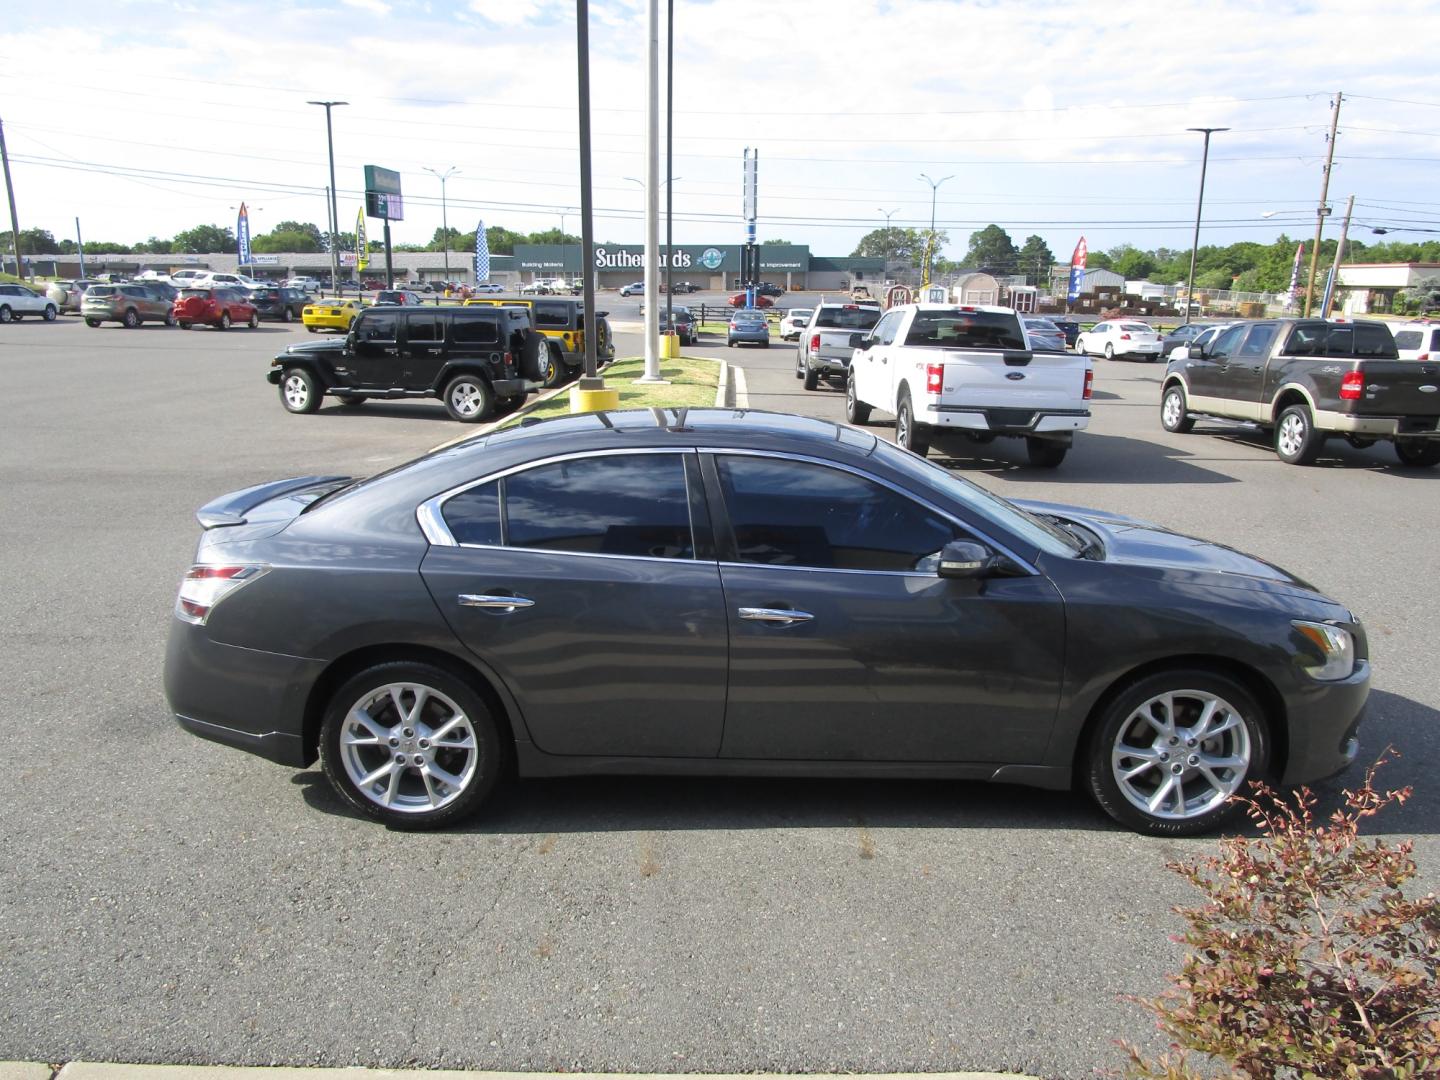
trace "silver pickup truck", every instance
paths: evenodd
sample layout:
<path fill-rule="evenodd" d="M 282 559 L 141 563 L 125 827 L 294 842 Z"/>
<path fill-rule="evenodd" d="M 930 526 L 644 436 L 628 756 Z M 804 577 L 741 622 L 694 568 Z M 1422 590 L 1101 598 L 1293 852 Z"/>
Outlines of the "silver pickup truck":
<path fill-rule="evenodd" d="M 851 341 L 852 333 L 869 331 L 880 319 L 882 312 L 877 303 L 822 302 L 815 308 L 807 325 L 801 330 L 797 347 L 796 379 L 804 379 L 805 390 L 816 390 L 821 377 L 834 384 L 842 384 L 846 378 L 851 356 L 854 351 Z"/>

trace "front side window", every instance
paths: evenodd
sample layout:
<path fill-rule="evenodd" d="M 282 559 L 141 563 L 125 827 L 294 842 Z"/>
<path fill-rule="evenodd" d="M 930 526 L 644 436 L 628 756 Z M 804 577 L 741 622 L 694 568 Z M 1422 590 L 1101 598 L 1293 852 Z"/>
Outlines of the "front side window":
<path fill-rule="evenodd" d="M 362 317 L 357 326 L 356 339 L 358 343 L 394 343 L 396 336 L 397 317 L 392 313 L 378 313 L 369 313 Z"/>
<path fill-rule="evenodd" d="M 1236 326 L 1228 329 L 1218 335 L 1208 351 L 1209 355 L 1213 360 L 1228 357 L 1233 354 L 1246 330 L 1245 326 Z"/>
<path fill-rule="evenodd" d="M 1277 332 L 1276 324 L 1257 324 L 1250 329 L 1239 351 L 1240 357 L 1253 358 L 1262 358 L 1268 355 L 1271 344 Z"/>
<path fill-rule="evenodd" d="M 896 311 L 887 314 L 877 323 L 872 332 L 875 345 L 889 345 L 893 343 L 900 324 L 904 316 L 904 312 Z"/>
<path fill-rule="evenodd" d="M 722 490 L 733 528 L 736 555 L 740 562 L 811 568 L 900 572 L 934 570 L 940 549 L 959 534 L 956 525 L 882 484 L 840 469 L 781 458 L 722 456 L 717 461 Z"/>

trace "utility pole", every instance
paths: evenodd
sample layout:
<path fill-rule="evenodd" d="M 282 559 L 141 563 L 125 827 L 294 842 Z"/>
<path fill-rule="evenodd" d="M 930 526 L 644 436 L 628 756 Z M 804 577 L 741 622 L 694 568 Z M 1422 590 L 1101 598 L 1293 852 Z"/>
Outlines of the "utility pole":
<path fill-rule="evenodd" d="M 645 148 L 646 155 L 644 269 L 644 374 L 637 382 L 661 382 L 659 347 L 659 145 L 659 0 L 647 0 L 647 42 Z"/>
<path fill-rule="evenodd" d="M 77 236 L 77 249 L 79 257 L 79 275 L 82 280 L 85 276 L 84 261 L 83 238 L 81 234 L 80 220 L 77 215 L 75 221 Z"/>
<path fill-rule="evenodd" d="M 888 281 L 889 263 L 893 249 L 890 232 L 890 222 L 893 215 L 899 212 L 899 208 L 888 211 L 882 208 L 877 208 L 878 212 L 885 216 L 886 221 L 884 246 L 882 258 L 884 265 L 882 271 L 882 277 Z"/>
<path fill-rule="evenodd" d="M 443 174 L 428 166 L 423 168 L 438 177 L 442 186 L 442 228 L 445 280 L 448 284 L 450 276 L 448 260 L 448 219 L 446 205 L 446 180 L 460 170 L 451 165 Z M 562 217 L 562 235 L 563 233 L 563 215 Z"/>
<path fill-rule="evenodd" d="M 0 122 L 0 163 L 3 163 L 3 172 L 7 190 L 12 231 L 12 247 L 15 261 L 16 277 L 23 277 L 19 239 L 19 231 L 13 184 L 11 178 L 8 159 L 3 130 L 3 122 Z"/>
<path fill-rule="evenodd" d="M 666 247 L 665 269 L 667 345 L 679 346 L 673 319 L 673 266 L 674 262 L 673 237 L 673 38 L 674 0 L 667 0 L 666 119 Z M 678 346 L 674 352 L 678 356 Z"/>
<path fill-rule="evenodd" d="M 1325 291 L 1320 317 L 1328 320 L 1332 300 L 1338 287 L 1338 274 L 1348 237 L 1348 231 L 1351 221 L 1355 197 L 1352 193 L 1347 200 L 1347 207 L 1328 282 Z"/>
<path fill-rule="evenodd" d="M 331 116 L 332 107 L 348 105 L 343 101 L 306 101 L 310 104 L 324 107 L 326 115 L 327 141 L 329 160 L 330 190 L 330 211 L 331 233 L 330 249 L 332 273 L 331 289 L 338 288 L 338 242 L 338 212 L 333 145 L 333 132 Z"/>
<path fill-rule="evenodd" d="M 931 272 L 933 264 L 936 235 L 935 231 L 936 199 L 939 186 L 954 176 L 947 176 L 937 181 L 932 179 L 925 174 L 921 174 L 919 178 L 925 180 L 932 188 L 932 210 L 930 228 L 930 238 L 927 246 L 924 265 L 922 271 L 922 286 L 930 284 Z"/>
<path fill-rule="evenodd" d="M 1201 172 L 1194 233 L 1193 238 L 1185 305 L 1184 325 L 1190 324 L 1194 300 L 1194 283 L 1205 181 L 1208 162 L 1208 147 L 1212 133 L 1231 130 L 1227 128 L 1190 128 L 1189 131 L 1202 132 L 1204 137 Z"/>
<path fill-rule="evenodd" d="M 1328 137 L 1327 156 L 1322 175 L 1322 184 L 1317 212 L 1317 220 L 1309 267 L 1303 312 L 1304 317 L 1309 317 L 1311 313 L 1319 248 L 1321 241 L 1324 221 L 1330 210 L 1326 203 L 1333 161 L 1338 125 L 1338 120 L 1343 94 L 1338 91 L 1332 104 L 1332 120 Z"/>

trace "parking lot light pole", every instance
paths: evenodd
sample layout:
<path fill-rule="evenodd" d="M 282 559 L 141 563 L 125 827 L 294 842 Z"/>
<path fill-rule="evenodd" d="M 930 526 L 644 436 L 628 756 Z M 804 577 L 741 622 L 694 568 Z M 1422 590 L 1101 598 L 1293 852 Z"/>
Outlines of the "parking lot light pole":
<path fill-rule="evenodd" d="M 422 168 L 437 176 L 442 186 L 442 240 L 444 255 L 445 282 L 449 283 L 450 273 L 448 261 L 448 221 L 446 197 L 446 182 L 449 177 L 459 172 L 458 168 L 451 166 L 442 174 L 435 169 L 427 166 Z"/>
<path fill-rule="evenodd" d="M 930 281 L 931 269 L 934 260 L 935 236 L 936 200 L 939 186 L 953 177 L 953 175 L 944 177 L 937 181 L 924 174 L 920 174 L 919 178 L 929 183 L 932 188 L 932 210 L 930 228 L 929 248 L 922 271 L 922 285 L 928 285 Z"/>
<path fill-rule="evenodd" d="M 324 107 L 326 114 L 327 141 L 329 161 L 330 189 L 330 210 L 331 228 L 330 247 L 332 274 L 332 289 L 338 288 L 338 212 L 333 145 L 333 131 L 331 113 L 333 107 L 348 105 L 346 101 L 319 101 L 313 100 L 306 103 Z"/>
<path fill-rule="evenodd" d="M 1184 325 L 1188 325 L 1191 320 L 1192 306 L 1194 302 L 1194 283 L 1206 173 L 1208 162 L 1208 150 L 1211 134 L 1231 130 L 1227 127 L 1203 128 L 1197 127 L 1186 130 L 1203 133 L 1204 138 L 1197 208 L 1185 302 Z"/>
<path fill-rule="evenodd" d="M 888 280 L 888 263 L 893 247 L 889 232 L 891 219 L 894 214 L 900 212 L 900 208 L 888 211 L 882 208 L 876 208 L 886 218 L 884 249 L 884 254 L 882 258 L 884 263 L 883 273 Z"/>

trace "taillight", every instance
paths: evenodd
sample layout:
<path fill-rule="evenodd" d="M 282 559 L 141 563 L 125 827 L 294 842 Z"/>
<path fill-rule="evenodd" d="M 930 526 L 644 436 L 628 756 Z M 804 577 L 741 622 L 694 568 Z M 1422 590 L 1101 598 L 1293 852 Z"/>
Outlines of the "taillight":
<path fill-rule="evenodd" d="M 224 598 L 267 572 L 268 566 L 253 564 L 214 565 L 196 564 L 187 571 L 181 585 L 175 612 L 180 619 L 198 625 L 204 625 L 213 609 Z"/>
<path fill-rule="evenodd" d="M 514 364 L 513 356 L 511 352 L 507 351 L 503 355 L 503 363 L 506 368 L 512 368 Z"/>
<path fill-rule="evenodd" d="M 1342 400 L 1357 400 L 1362 396 L 1364 377 L 1363 372 L 1353 371 L 1343 376 L 1339 395 Z"/>
<path fill-rule="evenodd" d="M 926 369 L 926 392 L 930 394 L 940 394 L 943 388 L 944 365 L 940 364 L 927 364 Z"/>
<path fill-rule="evenodd" d="M 820 348 L 820 343 L 821 339 L 819 333 L 812 336 L 810 343 L 810 349 L 817 352 Z"/>
<path fill-rule="evenodd" d="M 1131 335 L 1127 332 L 1120 335 L 1120 340 L 1131 340 Z"/>
<path fill-rule="evenodd" d="M 1085 400 L 1091 400 L 1093 391 L 1093 370 L 1087 369 L 1085 373 L 1082 398 Z"/>

